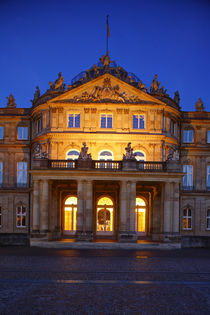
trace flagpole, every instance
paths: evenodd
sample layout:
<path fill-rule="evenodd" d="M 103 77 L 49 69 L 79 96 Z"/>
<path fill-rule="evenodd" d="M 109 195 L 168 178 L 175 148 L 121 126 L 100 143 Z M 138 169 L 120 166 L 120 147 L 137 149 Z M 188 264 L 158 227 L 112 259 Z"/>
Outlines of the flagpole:
<path fill-rule="evenodd" d="M 109 28 L 108 19 L 109 15 L 107 15 L 107 21 L 106 19 L 107 25 L 107 31 L 106 44 L 106 55 L 108 55 L 108 42 L 109 32 Z"/>

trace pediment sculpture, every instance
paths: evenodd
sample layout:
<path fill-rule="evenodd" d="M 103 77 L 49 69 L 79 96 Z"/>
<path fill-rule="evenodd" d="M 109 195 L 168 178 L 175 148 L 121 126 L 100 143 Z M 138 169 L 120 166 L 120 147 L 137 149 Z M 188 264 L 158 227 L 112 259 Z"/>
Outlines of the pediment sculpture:
<path fill-rule="evenodd" d="M 123 154 L 123 160 L 135 160 L 136 153 L 133 153 L 133 148 L 131 147 L 131 143 L 130 141 L 125 149 L 126 153 L 127 154 Z"/>
<path fill-rule="evenodd" d="M 91 160 L 92 158 L 90 153 L 88 153 L 88 148 L 85 141 L 84 143 L 83 141 L 83 148 L 82 146 L 79 156 L 79 158 L 77 159 L 82 160 Z"/>
<path fill-rule="evenodd" d="M 163 87 L 165 86 L 161 86 L 160 88 L 160 84 L 161 82 L 157 80 L 157 74 L 155 74 L 155 76 L 153 80 L 152 79 L 152 83 L 150 89 L 151 94 L 167 95 L 166 93 L 167 91 L 168 90 Z"/>
<path fill-rule="evenodd" d="M 196 103 L 195 102 L 195 107 L 196 111 L 200 111 L 200 112 L 204 111 L 204 105 L 200 97 Z"/>
<path fill-rule="evenodd" d="M 50 81 L 49 83 L 50 87 L 50 90 L 55 91 L 55 90 L 64 91 L 65 88 L 64 79 L 61 72 L 59 72 L 58 77 L 54 83 Z"/>
<path fill-rule="evenodd" d="M 91 93 L 85 92 L 83 92 L 80 96 L 76 96 L 74 97 L 74 101 L 79 102 L 101 102 L 106 101 L 124 103 L 135 103 L 140 101 L 140 100 L 137 96 L 133 95 L 128 95 L 124 92 L 121 92 L 120 89 L 119 85 L 112 86 L 111 83 L 111 79 L 109 78 L 105 78 L 103 82 L 103 86 L 95 86 L 93 91 Z"/>

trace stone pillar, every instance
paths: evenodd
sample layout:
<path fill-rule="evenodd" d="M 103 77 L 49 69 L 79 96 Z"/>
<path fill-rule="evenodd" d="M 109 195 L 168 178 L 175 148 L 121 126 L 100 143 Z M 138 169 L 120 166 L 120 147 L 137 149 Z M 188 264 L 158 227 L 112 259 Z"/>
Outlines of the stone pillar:
<path fill-rule="evenodd" d="M 173 233 L 179 235 L 180 231 L 179 230 L 180 225 L 179 220 L 179 183 L 175 183 L 172 185 L 174 185 L 173 202 Z"/>
<path fill-rule="evenodd" d="M 85 205 L 84 194 L 84 181 L 80 180 L 78 180 L 77 183 L 77 199 L 78 197 L 77 206 L 77 222 L 76 239 L 77 241 L 81 241 L 83 240 L 83 236 L 85 233 L 85 217 L 84 213 L 85 211 L 84 203 Z"/>
<path fill-rule="evenodd" d="M 120 194 L 120 203 L 119 222 L 119 229 L 118 240 L 121 242 L 126 242 L 129 237 L 128 231 L 130 230 L 127 227 L 127 208 L 128 204 L 127 195 L 127 182 L 125 181 L 121 181 Z"/>
<path fill-rule="evenodd" d="M 86 240 L 88 241 L 92 241 L 93 239 L 93 186 L 92 181 L 88 180 L 86 183 L 86 198 L 85 206 L 86 204 L 85 215 L 85 220 L 86 226 L 85 224 Z"/>
<path fill-rule="evenodd" d="M 171 212 L 170 195 L 170 188 L 171 184 L 166 182 L 165 184 L 164 195 L 164 239 L 166 238 L 167 241 L 167 235 L 170 234 L 171 230 L 170 228 L 171 226 Z"/>
<path fill-rule="evenodd" d="M 42 185 L 41 186 L 41 197 L 40 195 L 41 202 L 40 206 L 41 210 L 41 231 L 44 235 L 45 234 L 48 232 L 48 214 L 49 208 L 48 210 L 49 205 L 49 201 L 48 203 L 49 197 L 49 192 L 48 181 L 46 180 L 41 181 Z"/>
<path fill-rule="evenodd" d="M 40 228 L 40 221 L 39 204 L 39 182 L 38 180 L 34 180 L 33 183 L 33 204 L 32 221 L 32 232 L 34 233 L 39 232 Z"/>
<path fill-rule="evenodd" d="M 135 217 L 136 201 L 136 182 L 131 182 L 130 191 L 130 231 L 133 233 L 135 233 Z"/>

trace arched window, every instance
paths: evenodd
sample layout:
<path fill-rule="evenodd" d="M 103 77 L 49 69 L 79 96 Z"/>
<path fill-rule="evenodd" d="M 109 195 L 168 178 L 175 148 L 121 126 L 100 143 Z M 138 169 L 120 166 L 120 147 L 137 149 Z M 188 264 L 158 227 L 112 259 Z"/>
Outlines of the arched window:
<path fill-rule="evenodd" d="M 113 211 L 114 213 L 113 201 L 108 197 L 103 197 L 99 199 L 97 203 L 97 216 L 96 220 L 97 224 L 97 234 L 112 234 L 113 232 Z"/>
<path fill-rule="evenodd" d="M 183 221 L 182 226 L 183 230 L 191 230 L 192 228 L 192 212 L 190 208 L 185 208 L 183 211 Z"/>
<path fill-rule="evenodd" d="M 134 151 L 136 160 L 139 161 L 145 161 L 146 159 L 145 153 L 141 151 Z"/>
<path fill-rule="evenodd" d="M 210 209 L 208 209 L 207 212 L 207 228 L 209 231 L 210 227 Z"/>
<path fill-rule="evenodd" d="M 16 207 L 16 227 L 20 228 L 22 227 L 26 227 L 26 208 L 24 206 L 20 205 Z"/>
<path fill-rule="evenodd" d="M 99 155 L 99 160 L 103 160 L 107 161 L 106 160 L 110 161 L 114 160 L 114 157 L 112 152 L 108 150 L 104 150 L 100 152 Z"/>
<path fill-rule="evenodd" d="M 64 206 L 64 233 L 70 234 L 76 231 L 77 217 L 77 197 L 75 196 L 69 196 L 66 200 Z"/>
<path fill-rule="evenodd" d="M 67 160 L 74 160 L 78 159 L 79 155 L 79 151 L 75 150 L 71 150 L 67 152 L 66 157 Z"/>
<path fill-rule="evenodd" d="M 145 201 L 141 198 L 137 197 L 136 200 L 136 208 L 135 213 L 136 211 L 135 229 L 137 233 L 139 233 L 144 234 L 146 231 L 146 205 Z"/>

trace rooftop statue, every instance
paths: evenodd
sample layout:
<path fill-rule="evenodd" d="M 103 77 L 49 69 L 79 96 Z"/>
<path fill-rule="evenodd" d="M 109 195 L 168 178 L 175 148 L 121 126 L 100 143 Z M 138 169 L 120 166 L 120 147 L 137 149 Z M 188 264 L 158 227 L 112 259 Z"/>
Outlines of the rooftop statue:
<path fill-rule="evenodd" d="M 139 81 L 137 87 L 141 90 L 145 92 L 147 92 L 148 88 L 145 87 L 145 83 L 144 85 L 142 81 Z"/>
<path fill-rule="evenodd" d="M 12 96 L 12 92 L 9 97 L 7 97 L 8 102 L 7 103 L 7 107 L 10 107 L 15 108 L 16 106 L 15 99 L 13 95 Z"/>
<path fill-rule="evenodd" d="M 178 90 L 177 90 L 174 95 L 174 100 L 177 105 L 179 105 L 180 101 L 180 96 Z"/>
<path fill-rule="evenodd" d="M 152 82 L 151 87 L 150 89 L 151 93 L 158 92 L 159 90 L 160 82 L 158 82 L 157 78 L 157 74 L 155 74 L 155 76 Z"/>
<path fill-rule="evenodd" d="M 133 152 L 133 148 L 131 148 L 131 142 L 129 142 L 126 148 L 125 147 L 126 152 L 125 156 L 123 153 L 123 160 L 135 160 L 135 158 L 136 154 L 134 153 Z"/>
<path fill-rule="evenodd" d="M 204 106 L 202 101 L 200 97 L 196 103 L 195 102 L 195 107 L 196 111 L 200 111 L 200 112 L 204 111 Z"/>
<path fill-rule="evenodd" d="M 64 80 L 64 79 L 61 72 L 59 72 L 57 80 L 56 79 L 55 83 L 49 82 L 50 88 L 52 90 L 61 90 L 63 91 L 65 87 L 65 84 L 63 84 Z"/>
<path fill-rule="evenodd" d="M 107 54 L 104 56 L 103 54 L 102 57 L 100 59 L 101 63 L 105 66 L 103 67 L 108 67 L 111 61 L 109 55 Z"/>
<path fill-rule="evenodd" d="M 92 159 L 91 154 L 86 153 L 88 152 L 88 147 L 86 146 L 86 142 L 83 142 L 83 148 L 82 146 L 81 151 L 78 159 L 81 160 L 90 160 Z"/>
<path fill-rule="evenodd" d="M 35 91 L 33 100 L 31 100 L 32 104 L 33 104 L 39 99 L 40 95 L 40 91 L 39 86 L 36 86 L 36 90 Z"/>

